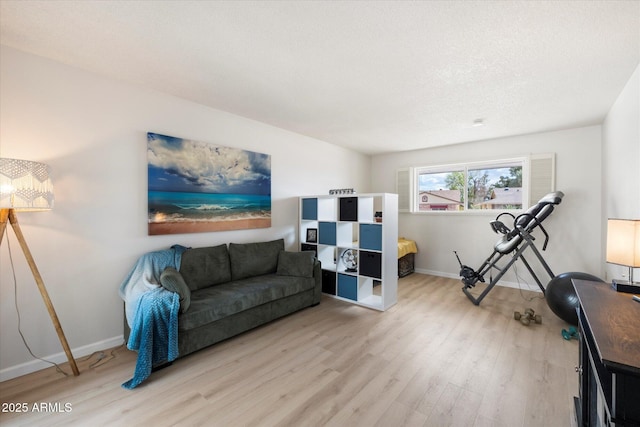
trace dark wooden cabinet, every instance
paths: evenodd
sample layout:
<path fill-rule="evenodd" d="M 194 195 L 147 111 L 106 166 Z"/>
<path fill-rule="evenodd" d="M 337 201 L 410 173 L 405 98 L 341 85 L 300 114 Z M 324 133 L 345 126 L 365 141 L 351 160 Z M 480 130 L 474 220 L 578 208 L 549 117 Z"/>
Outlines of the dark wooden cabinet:
<path fill-rule="evenodd" d="M 580 376 L 579 387 L 579 395 L 575 398 L 578 426 L 640 426 L 640 303 L 633 301 L 631 294 L 619 293 L 610 288 L 610 284 L 580 280 L 572 280 L 579 300 L 578 318 L 580 337 L 579 364 L 576 369 Z"/>

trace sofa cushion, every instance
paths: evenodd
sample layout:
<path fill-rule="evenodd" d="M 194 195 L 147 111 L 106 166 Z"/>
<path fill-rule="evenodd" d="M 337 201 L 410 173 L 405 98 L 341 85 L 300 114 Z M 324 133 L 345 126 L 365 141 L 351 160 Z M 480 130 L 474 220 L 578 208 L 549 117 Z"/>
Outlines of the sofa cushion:
<path fill-rule="evenodd" d="M 185 251 L 182 255 L 180 268 L 180 272 L 189 288 L 193 291 L 222 283 L 230 282 L 231 278 L 231 274 L 228 249 L 225 244 L 216 246 L 190 249 Z"/>
<path fill-rule="evenodd" d="M 181 274 L 173 267 L 167 267 L 162 273 L 160 277 L 160 282 L 163 288 L 169 291 L 177 293 L 179 295 L 180 307 L 180 312 L 183 313 L 189 309 L 191 298 L 191 291 L 185 282 Z"/>
<path fill-rule="evenodd" d="M 313 251 L 292 252 L 281 251 L 278 258 L 277 275 L 304 277 L 313 277 L 314 262 L 315 254 Z"/>
<path fill-rule="evenodd" d="M 241 244 L 229 243 L 229 253 L 231 268 L 231 277 L 233 281 L 261 275 L 275 273 L 277 268 L 279 252 L 284 250 L 284 239 L 273 240 L 275 241 Z"/>
<path fill-rule="evenodd" d="M 180 315 L 179 320 L 179 330 L 186 330 L 196 328 L 245 310 L 296 294 L 314 289 L 315 279 L 289 276 L 279 276 L 275 274 L 271 274 L 228 283 L 192 292 L 190 310 Z"/>

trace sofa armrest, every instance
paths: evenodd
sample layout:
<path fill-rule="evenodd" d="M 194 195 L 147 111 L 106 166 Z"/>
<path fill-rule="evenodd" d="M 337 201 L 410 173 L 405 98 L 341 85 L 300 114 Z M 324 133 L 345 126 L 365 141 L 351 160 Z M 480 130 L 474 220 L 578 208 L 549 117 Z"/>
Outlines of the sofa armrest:
<path fill-rule="evenodd" d="M 162 287 L 171 292 L 175 292 L 179 295 L 180 305 L 180 312 L 183 313 L 187 311 L 190 305 L 191 299 L 191 291 L 180 272 L 172 267 L 167 267 L 162 273 L 160 277 L 160 283 Z"/>
<path fill-rule="evenodd" d="M 128 324 L 128 322 L 126 316 L 126 310 L 124 304 L 123 305 L 123 323 L 124 321 L 123 330 L 123 335 L 125 348 L 127 346 L 131 330 Z"/>
<path fill-rule="evenodd" d="M 314 262 L 313 276 L 315 281 L 314 292 L 314 305 L 320 303 L 321 296 L 322 292 L 322 277 L 321 262 L 317 259 L 315 259 Z"/>

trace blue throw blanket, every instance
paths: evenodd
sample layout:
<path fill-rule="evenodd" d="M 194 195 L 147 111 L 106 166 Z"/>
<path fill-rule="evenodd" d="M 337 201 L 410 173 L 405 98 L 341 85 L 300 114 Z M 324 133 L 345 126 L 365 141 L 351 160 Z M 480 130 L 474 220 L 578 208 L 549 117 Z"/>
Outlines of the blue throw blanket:
<path fill-rule="evenodd" d="M 148 291 L 159 287 L 160 277 L 163 271 L 168 267 L 172 267 L 179 270 L 182 254 L 187 248 L 179 245 L 175 245 L 170 248 L 172 249 L 150 252 L 141 256 L 129 274 L 122 283 L 119 290 L 119 295 L 125 302 L 125 309 L 126 317 L 129 327 L 133 329 L 133 322 L 138 304 L 138 300 L 142 294 Z"/>
<path fill-rule="evenodd" d="M 150 376 L 153 367 L 163 363 L 175 360 L 178 355 L 177 335 L 178 331 L 179 297 L 177 293 L 167 291 L 163 288 L 156 288 L 143 294 L 139 299 L 135 317 L 127 346 L 131 350 L 138 350 L 138 355 L 134 377 L 121 385 L 127 389 L 132 389 L 137 386 Z"/>
<path fill-rule="evenodd" d="M 119 294 L 125 302 L 126 319 L 131 331 L 127 347 L 132 350 L 138 350 L 138 357 L 134 377 L 121 386 L 130 389 L 136 387 L 150 375 L 153 366 L 165 362 L 174 360 L 178 356 L 177 341 L 177 332 L 179 305 L 179 295 L 165 290 L 159 286 L 161 273 L 169 266 L 179 270 L 182 254 L 187 248 L 180 245 L 173 245 L 171 249 L 152 252 L 142 255 L 120 287 Z"/>

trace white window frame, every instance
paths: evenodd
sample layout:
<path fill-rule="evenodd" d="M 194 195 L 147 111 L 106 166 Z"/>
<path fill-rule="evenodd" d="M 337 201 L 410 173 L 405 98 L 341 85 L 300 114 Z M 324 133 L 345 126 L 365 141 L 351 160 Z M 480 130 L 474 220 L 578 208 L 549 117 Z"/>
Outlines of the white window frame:
<path fill-rule="evenodd" d="M 515 163 L 522 162 L 522 209 L 508 209 L 516 215 L 521 212 L 525 211 L 529 206 L 530 167 L 529 156 L 521 156 L 512 158 L 482 161 L 440 165 L 422 166 L 412 168 L 412 180 L 414 184 L 411 187 L 411 213 L 431 215 L 495 215 L 496 212 L 505 211 L 505 209 L 468 209 L 468 171 L 475 169 L 506 167 Z M 419 176 L 424 173 L 454 172 L 452 171 L 463 171 L 464 175 L 463 205 L 463 209 L 452 211 L 442 211 L 438 210 L 424 211 L 419 210 L 420 197 L 419 182 Z"/>

